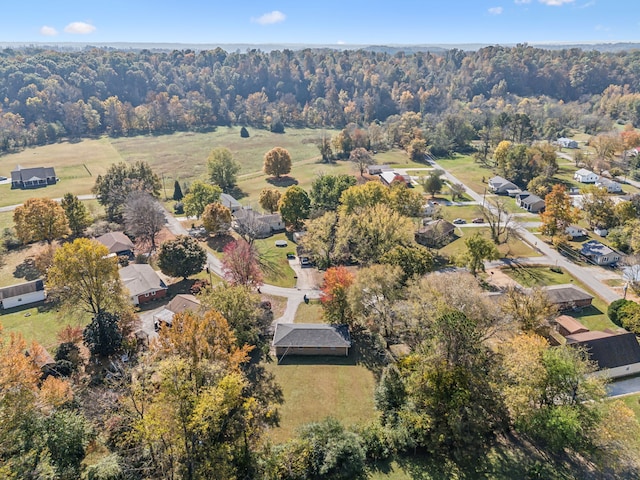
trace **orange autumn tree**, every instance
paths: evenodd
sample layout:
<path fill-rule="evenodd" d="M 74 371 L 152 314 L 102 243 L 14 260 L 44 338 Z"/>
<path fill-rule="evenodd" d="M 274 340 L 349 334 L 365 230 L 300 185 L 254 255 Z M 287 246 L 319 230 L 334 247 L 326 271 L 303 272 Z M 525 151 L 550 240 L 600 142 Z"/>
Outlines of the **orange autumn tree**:
<path fill-rule="evenodd" d="M 340 266 L 327 269 L 324 278 L 324 283 L 322 289 L 321 301 L 323 308 L 323 318 L 329 323 L 334 323 L 339 324 L 344 323 L 351 324 L 354 318 L 353 313 L 349 305 L 347 298 L 348 289 L 354 283 L 354 276 L 344 267 Z"/>
<path fill-rule="evenodd" d="M 572 201 L 565 188 L 562 184 L 557 184 L 553 186 L 552 190 L 545 198 L 545 210 L 541 215 L 542 225 L 539 227 L 542 234 L 552 237 L 558 235 L 564 235 L 567 226 L 578 221 L 580 217 L 580 211 L 572 205 Z"/>

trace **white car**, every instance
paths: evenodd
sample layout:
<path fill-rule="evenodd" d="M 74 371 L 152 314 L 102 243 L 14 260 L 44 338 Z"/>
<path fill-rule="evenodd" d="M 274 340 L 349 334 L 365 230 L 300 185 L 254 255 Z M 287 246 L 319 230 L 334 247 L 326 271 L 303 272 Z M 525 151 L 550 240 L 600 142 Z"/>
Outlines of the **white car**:
<path fill-rule="evenodd" d="M 459 218 L 455 218 L 452 223 L 455 224 L 465 224 L 467 223 L 465 219 Z"/>

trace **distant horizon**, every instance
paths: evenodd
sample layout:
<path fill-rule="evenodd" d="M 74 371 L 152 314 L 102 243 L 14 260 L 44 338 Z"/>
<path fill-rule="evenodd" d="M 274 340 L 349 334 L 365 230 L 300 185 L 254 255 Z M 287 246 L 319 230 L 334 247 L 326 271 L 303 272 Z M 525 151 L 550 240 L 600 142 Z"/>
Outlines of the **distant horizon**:
<path fill-rule="evenodd" d="M 451 0 L 447 2 L 404 0 L 382 2 L 326 0 L 319 5 L 290 0 L 245 0 L 241 5 L 218 2 L 152 0 L 111 0 L 107 2 L 87 2 L 83 0 L 67 0 L 53 4 L 49 0 L 34 0 L 30 2 L 11 2 L 4 7 L 0 25 L 0 42 L 24 44 L 41 43 L 68 43 L 95 44 L 132 43 L 206 45 L 214 44 L 285 45 L 389 46 L 440 45 L 512 45 L 520 43 L 538 45 L 639 43 L 640 3 L 627 0 L 482 0 Z"/>

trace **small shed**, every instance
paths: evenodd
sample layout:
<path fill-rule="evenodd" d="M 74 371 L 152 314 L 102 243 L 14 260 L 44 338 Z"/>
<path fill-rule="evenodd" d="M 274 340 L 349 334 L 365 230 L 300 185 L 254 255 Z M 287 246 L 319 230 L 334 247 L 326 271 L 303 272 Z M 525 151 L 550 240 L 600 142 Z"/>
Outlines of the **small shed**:
<path fill-rule="evenodd" d="M 572 238 L 577 238 L 582 237 L 587 235 L 587 232 L 581 227 L 577 225 L 573 224 L 568 226 L 565 229 L 565 233 Z"/>
<path fill-rule="evenodd" d="M 232 196 L 223 192 L 220 196 L 220 203 L 230 209 L 231 212 L 234 213 L 239 210 L 242 209 L 242 205 Z"/>
<path fill-rule="evenodd" d="M 578 142 L 574 140 L 564 137 L 560 137 L 562 138 L 558 138 L 557 143 L 560 147 L 564 148 L 577 149 L 578 147 Z"/>
<path fill-rule="evenodd" d="M 297 323 L 277 323 L 272 344 L 277 357 L 281 358 L 290 355 L 315 355 L 348 356 L 351 343 L 348 325 L 311 324 Z"/>
<path fill-rule="evenodd" d="M 558 331 L 561 335 L 565 337 L 571 335 L 579 333 L 584 333 L 590 330 L 586 327 L 575 318 L 568 315 L 562 315 L 555 319 L 555 321 Z"/>
<path fill-rule="evenodd" d="M 386 171 L 388 171 L 392 170 L 390 166 L 386 165 L 371 165 L 367 166 L 367 173 L 370 175 L 378 175 Z"/>
<path fill-rule="evenodd" d="M 3 309 L 8 309 L 44 301 L 46 296 L 44 287 L 44 283 L 42 279 L 38 279 L 33 281 L 7 287 L 5 287 L 0 289 L 0 301 Z"/>

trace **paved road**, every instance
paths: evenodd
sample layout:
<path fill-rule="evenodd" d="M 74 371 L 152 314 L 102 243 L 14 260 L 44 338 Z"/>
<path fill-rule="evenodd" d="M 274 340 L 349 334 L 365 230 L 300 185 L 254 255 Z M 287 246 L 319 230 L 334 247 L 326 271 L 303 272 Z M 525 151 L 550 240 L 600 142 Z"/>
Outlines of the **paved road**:
<path fill-rule="evenodd" d="M 620 298 L 620 295 L 596 279 L 591 272 L 584 267 L 574 264 L 568 260 L 556 250 L 539 239 L 536 235 L 529 231 L 519 223 L 516 230 L 522 239 L 548 259 L 551 263 L 563 268 L 581 281 L 596 294 L 604 300 L 609 303 Z M 484 205 L 485 196 L 479 194 L 469 188 L 465 185 L 465 189 L 467 194 L 476 201 Z M 444 176 L 451 182 L 458 183 L 462 183 L 454 176 L 448 172 L 434 161 L 430 163 L 445 172 Z M 542 260 L 538 260 L 540 264 Z"/>
<path fill-rule="evenodd" d="M 299 288 L 286 288 L 265 284 L 260 287 L 261 293 L 287 298 L 287 305 L 284 314 L 280 317 L 274 320 L 274 323 L 293 323 L 295 315 L 299 305 L 303 302 L 305 296 L 310 299 L 315 299 L 320 298 L 320 292 L 315 285 L 311 285 L 306 274 L 298 274 L 298 280 L 302 282 Z M 186 235 L 189 234 L 179 220 L 172 216 L 169 212 L 165 210 L 165 215 L 167 222 L 167 228 L 176 235 Z M 220 277 L 225 278 L 221 261 L 215 256 L 207 251 L 207 265 L 211 271 Z"/>
<path fill-rule="evenodd" d="M 639 376 L 629 378 L 620 380 L 610 383 L 607 387 L 607 392 L 609 397 L 624 396 L 640 392 L 640 376 Z"/>

